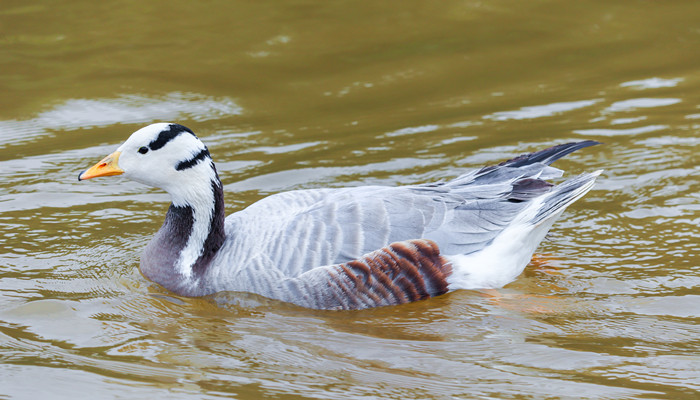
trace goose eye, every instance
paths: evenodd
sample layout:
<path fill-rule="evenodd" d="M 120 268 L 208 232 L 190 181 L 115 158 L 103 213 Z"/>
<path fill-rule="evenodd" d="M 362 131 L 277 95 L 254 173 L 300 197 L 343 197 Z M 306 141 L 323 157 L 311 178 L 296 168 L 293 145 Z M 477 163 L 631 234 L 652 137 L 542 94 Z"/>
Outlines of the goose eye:
<path fill-rule="evenodd" d="M 148 147 L 143 146 L 139 148 L 138 151 L 141 154 L 145 154 L 149 151 Z"/>

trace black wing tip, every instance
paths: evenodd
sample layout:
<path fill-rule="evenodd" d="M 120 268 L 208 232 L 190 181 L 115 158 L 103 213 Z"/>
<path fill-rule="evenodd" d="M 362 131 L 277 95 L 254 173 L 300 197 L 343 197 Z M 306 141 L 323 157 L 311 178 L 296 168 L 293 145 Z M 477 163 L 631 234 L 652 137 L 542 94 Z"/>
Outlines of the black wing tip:
<path fill-rule="evenodd" d="M 498 166 L 518 167 L 528 165 L 539 162 L 548 165 L 552 164 L 555 161 L 571 153 L 580 149 L 600 144 L 603 143 L 593 140 L 583 140 L 585 141 L 572 142 L 556 145 L 536 152 L 524 154 L 506 161 L 499 163 Z"/>
<path fill-rule="evenodd" d="M 589 147 L 597 145 L 604 144 L 604 143 L 594 140 L 583 140 L 585 141 L 571 142 L 563 144 L 563 146 L 572 146 L 576 148 L 573 151 L 587 147 Z"/>

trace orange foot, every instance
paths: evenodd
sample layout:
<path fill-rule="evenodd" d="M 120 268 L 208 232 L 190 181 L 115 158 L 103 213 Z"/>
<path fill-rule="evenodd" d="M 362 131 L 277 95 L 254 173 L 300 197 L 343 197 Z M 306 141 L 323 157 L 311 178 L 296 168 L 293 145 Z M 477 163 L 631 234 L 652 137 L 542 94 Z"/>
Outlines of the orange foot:
<path fill-rule="evenodd" d="M 495 289 L 484 289 L 479 291 L 495 305 L 501 308 L 531 314 L 549 314 L 556 313 L 562 310 L 563 306 L 563 298 L 553 295 L 528 294 L 516 293 L 504 293 Z"/>
<path fill-rule="evenodd" d="M 496 305 L 503 308 L 534 314 L 548 314 L 560 311 L 564 306 L 564 299 L 558 296 L 544 294 L 511 292 L 507 289 L 500 290 L 494 289 L 484 289 L 479 292 Z M 541 272 L 550 276 L 559 276 L 563 275 L 559 270 L 559 259 L 554 256 L 545 254 L 535 254 L 532 258 L 524 273 L 528 274 L 528 271 L 537 273 Z M 539 279 L 537 286 L 529 286 L 527 290 L 538 290 L 548 292 L 555 291 L 563 291 L 564 289 L 553 283 L 548 283 Z"/>
<path fill-rule="evenodd" d="M 546 274 L 551 275 L 558 276 L 563 274 L 559 271 L 559 267 L 555 264 L 558 264 L 559 260 L 556 256 L 545 254 L 534 254 L 528 266 L 531 267 L 535 270 Z"/>

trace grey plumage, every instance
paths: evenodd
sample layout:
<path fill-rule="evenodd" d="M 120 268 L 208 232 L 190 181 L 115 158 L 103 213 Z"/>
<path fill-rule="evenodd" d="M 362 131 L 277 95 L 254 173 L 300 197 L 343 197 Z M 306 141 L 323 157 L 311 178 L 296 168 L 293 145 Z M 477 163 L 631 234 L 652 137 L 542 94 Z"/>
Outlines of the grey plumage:
<path fill-rule="evenodd" d="M 529 160 L 517 159 L 517 166 L 507 162 L 496 166 L 468 172 L 449 182 L 397 187 L 370 186 L 336 189 L 315 189 L 285 192 L 268 197 L 226 218 L 227 241 L 213 268 L 220 271 L 205 285 L 210 291 L 229 290 L 250 291 L 249 283 L 260 288 L 258 293 L 275 298 L 287 297 L 263 282 L 275 282 L 288 277 L 296 277 L 315 268 L 349 262 L 393 242 L 422 238 L 438 242 L 442 254 L 468 254 L 482 249 L 508 226 L 520 212 L 529 206 L 531 200 L 562 187 L 537 217 L 537 222 L 556 210 L 557 202 L 566 200 L 571 188 L 579 187 L 595 177 L 583 175 L 557 187 L 538 178 L 542 175 L 557 176 L 562 172 L 538 161 L 551 162 L 574 149 L 584 147 L 579 142 L 559 149 L 547 158 L 536 152 Z M 255 274 L 230 273 L 235 270 L 256 270 Z"/>
<path fill-rule="evenodd" d="M 246 291 L 312 308 L 360 308 L 400 303 L 436 295 L 456 289 L 506 284 L 520 273 L 550 226 L 566 207 L 587 192 L 600 172 L 583 174 L 555 186 L 547 180 L 561 176 L 562 171 L 548 165 L 573 151 L 598 143 L 590 141 L 563 144 L 468 172 L 446 182 L 395 187 L 369 186 L 347 188 L 298 190 L 269 196 L 224 219 L 223 194 L 215 167 L 206 148 L 189 129 L 173 124 L 155 124 L 135 132 L 108 160 L 128 157 L 123 172 L 142 182 L 166 188 L 174 199 L 163 226 L 143 253 L 141 267 L 146 276 L 181 295 L 201 296 L 222 291 Z M 182 177 L 182 183 L 149 175 L 154 168 L 140 163 L 164 163 L 162 168 L 176 170 Z M 157 157 L 161 147 L 181 155 L 174 166 Z M 145 143 L 157 148 L 142 157 L 134 154 Z M 101 175 L 91 170 L 81 175 L 83 179 Z"/>

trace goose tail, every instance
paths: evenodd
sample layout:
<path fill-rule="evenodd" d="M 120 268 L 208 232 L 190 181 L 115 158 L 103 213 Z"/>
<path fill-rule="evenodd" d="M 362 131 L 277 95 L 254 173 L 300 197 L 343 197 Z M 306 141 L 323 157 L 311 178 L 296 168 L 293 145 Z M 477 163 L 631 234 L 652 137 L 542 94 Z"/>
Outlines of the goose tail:
<path fill-rule="evenodd" d="M 600 142 L 592 140 L 584 140 L 586 141 L 573 142 L 556 145 L 549 148 L 532 153 L 524 154 L 509 160 L 500 163 L 499 166 L 519 167 L 536 163 L 541 163 L 546 165 L 550 165 L 555 161 L 573 152 L 583 148 L 600 144 Z"/>
<path fill-rule="evenodd" d="M 554 187 L 547 193 L 538 197 L 505 229 L 480 251 L 466 254 L 448 256 L 448 261 L 453 265 L 453 272 L 448 278 L 449 290 L 501 287 L 514 280 L 524 269 L 530 260 L 534 252 L 553 224 L 567 207 L 590 191 L 596 179 L 603 171 L 599 170 L 574 177 Z"/>
<path fill-rule="evenodd" d="M 598 170 L 593 172 L 582 174 L 573 178 L 569 179 L 553 188 L 547 195 L 541 197 L 540 204 L 531 220 L 532 225 L 538 225 L 545 221 L 557 216 L 567 207 L 574 202 L 579 199 L 592 189 L 596 179 L 604 170 Z"/>

